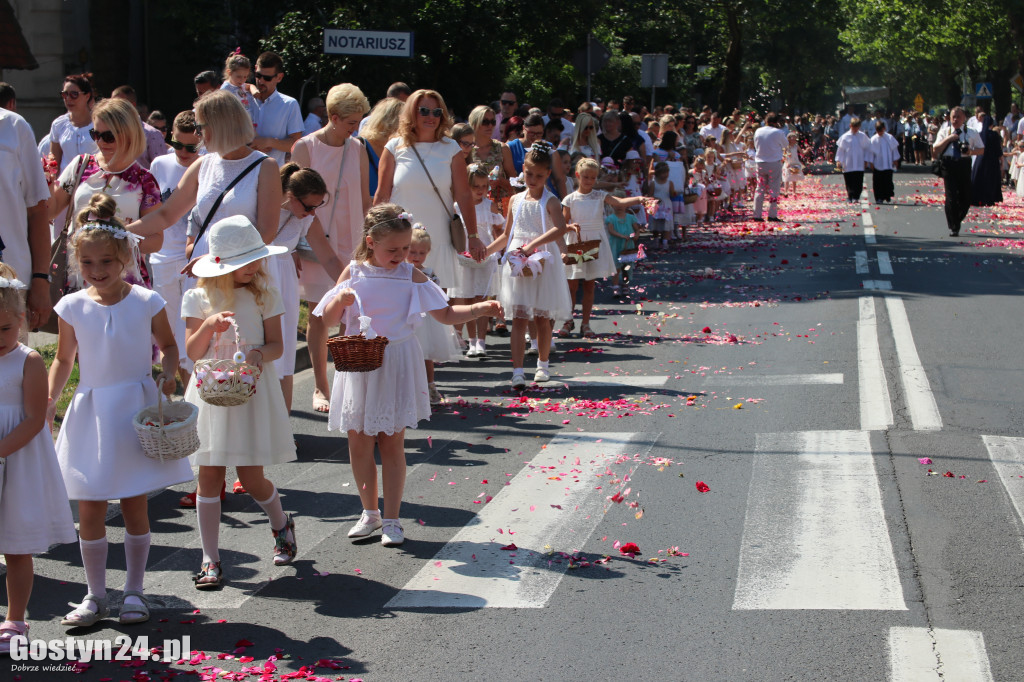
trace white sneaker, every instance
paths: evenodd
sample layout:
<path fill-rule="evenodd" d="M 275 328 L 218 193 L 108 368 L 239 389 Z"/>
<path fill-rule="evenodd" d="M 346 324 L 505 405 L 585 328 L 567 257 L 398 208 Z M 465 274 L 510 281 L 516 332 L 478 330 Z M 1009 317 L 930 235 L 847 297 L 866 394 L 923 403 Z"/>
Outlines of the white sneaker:
<path fill-rule="evenodd" d="M 482 360 L 487 358 L 488 354 L 485 348 L 477 347 L 476 352 L 477 352 L 476 357 Z"/>
<path fill-rule="evenodd" d="M 395 519 L 389 519 L 384 522 L 381 538 L 381 545 L 389 547 L 394 546 L 398 546 L 404 543 L 404 531 L 399 521 Z"/>
<path fill-rule="evenodd" d="M 362 538 L 370 535 L 376 530 L 382 528 L 382 521 L 380 515 L 369 515 L 364 512 L 357 523 L 352 527 L 348 533 L 348 538 Z"/>
<path fill-rule="evenodd" d="M 542 368 L 537 368 L 534 377 L 534 381 L 537 383 L 541 383 L 549 381 L 550 377 L 549 373 L 546 369 Z"/>
<path fill-rule="evenodd" d="M 439 405 L 444 403 L 444 397 L 440 393 L 436 386 L 429 386 L 428 391 L 430 403 L 432 405 Z"/>
<path fill-rule="evenodd" d="M 530 346 L 525 350 L 525 355 L 530 356 L 537 356 L 539 353 L 537 346 Z"/>
<path fill-rule="evenodd" d="M 526 387 L 526 382 L 524 374 L 521 370 L 516 372 L 514 372 L 511 381 L 511 388 L 514 390 L 520 390 Z"/>
<path fill-rule="evenodd" d="M 475 347 L 470 347 L 468 351 L 464 354 L 468 358 L 474 358 L 482 356 L 482 351 Z"/>

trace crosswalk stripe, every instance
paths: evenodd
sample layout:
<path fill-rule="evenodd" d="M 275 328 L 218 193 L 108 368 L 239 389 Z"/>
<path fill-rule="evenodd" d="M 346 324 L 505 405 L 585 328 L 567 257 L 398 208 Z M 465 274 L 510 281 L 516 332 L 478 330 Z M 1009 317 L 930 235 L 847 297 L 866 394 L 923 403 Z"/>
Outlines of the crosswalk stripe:
<path fill-rule="evenodd" d="M 861 297 L 859 301 L 860 317 L 858 324 L 858 369 L 861 429 L 866 431 L 886 429 L 894 423 L 886 379 L 879 349 L 877 323 L 873 297 Z"/>
<path fill-rule="evenodd" d="M 1020 519 L 1024 523 L 1024 438 L 982 435 L 982 438 L 994 467 Z"/>
<path fill-rule="evenodd" d="M 889 253 L 885 251 L 879 251 L 877 254 L 878 265 L 880 274 L 885 275 L 892 275 L 894 274 Z"/>
<path fill-rule="evenodd" d="M 778 385 L 813 385 L 817 384 L 836 385 L 844 383 L 844 375 L 840 373 L 808 374 L 761 375 L 745 373 L 730 375 L 715 375 L 704 377 L 704 385 L 726 386 L 759 385 L 769 386 Z"/>
<path fill-rule="evenodd" d="M 615 492 L 606 485 L 597 490 L 594 474 L 603 472 L 610 456 L 636 452 L 648 453 L 659 434 L 594 432 L 556 435 L 542 451 L 430 560 L 384 608 L 436 608 L 451 607 L 544 608 L 568 568 L 566 563 L 555 563 L 551 551 L 570 552 L 581 547 L 603 518 L 604 499 Z M 501 550 L 511 542 L 517 546 L 517 550 Z M 551 473 L 561 480 L 550 480 Z"/>
<path fill-rule="evenodd" d="M 991 682 L 993 679 L 982 633 L 978 631 L 934 629 L 919 627 L 891 627 L 889 633 L 889 657 L 891 682 L 938 682 L 942 680 L 953 680 L 957 682 Z"/>
<path fill-rule="evenodd" d="M 668 380 L 668 375 L 633 375 L 611 376 L 599 375 L 594 377 L 557 377 L 557 383 L 563 383 L 571 387 L 608 387 L 621 388 L 625 387 L 646 388 L 655 388 L 665 386 Z"/>
<path fill-rule="evenodd" d="M 855 268 L 857 274 L 867 274 L 869 270 L 868 256 L 866 251 L 855 251 Z"/>
<path fill-rule="evenodd" d="M 892 285 L 891 281 L 885 280 L 865 280 L 862 287 L 866 290 L 892 290 Z"/>
<path fill-rule="evenodd" d="M 903 300 L 896 296 L 886 296 L 885 299 L 898 357 L 904 393 L 904 400 L 910 413 L 914 430 L 938 430 L 942 428 L 942 419 L 927 377 L 918 354 Z"/>
<path fill-rule="evenodd" d="M 814 431 L 793 433 L 758 434 L 743 534 L 733 610 L 795 609 L 907 610 L 881 501 L 881 495 L 867 431 Z"/>

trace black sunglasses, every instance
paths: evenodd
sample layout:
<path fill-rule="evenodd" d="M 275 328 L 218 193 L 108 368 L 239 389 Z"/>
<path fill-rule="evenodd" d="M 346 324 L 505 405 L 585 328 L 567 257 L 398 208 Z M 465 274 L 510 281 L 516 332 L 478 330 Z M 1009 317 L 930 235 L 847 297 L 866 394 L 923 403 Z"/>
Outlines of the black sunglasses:
<path fill-rule="evenodd" d="M 90 129 L 89 133 L 91 138 L 95 141 L 101 140 L 107 144 L 113 144 L 116 140 L 115 135 L 110 131 L 97 132 L 95 129 Z"/>
<path fill-rule="evenodd" d="M 500 100 L 500 104 L 507 106 L 514 106 L 518 103 L 517 102 L 513 100 Z"/>
<path fill-rule="evenodd" d="M 78 97 L 84 93 L 77 91 L 61 91 L 60 96 L 65 99 L 77 100 Z"/>
<path fill-rule="evenodd" d="M 276 78 L 276 74 L 269 75 L 263 74 L 259 72 L 255 72 L 255 77 L 261 79 L 265 81 L 270 81 Z"/>
<path fill-rule="evenodd" d="M 168 143 L 170 146 L 176 150 L 184 150 L 190 153 L 195 153 L 199 148 L 199 144 L 186 144 L 176 140 L 172 138 Z"/>
<path fill-rule="evenodd" d="M 443 110 L 441 108 L 437 108 L 431 109 L 427 107 L 421 106 L 417 108 L 419 115 L 426 117 L 431 116 L 435 118 L 441 118 L 443 114 Z"/>
<path fill-rule="evenodd" d="M 481 125 L 490 126 L 496 125 L 496 119 L 492 118 L 486 118 L 481 120 Z"/>
<path fill-rule="evenodd" d="M 318 204 L 314 206 L 307 205 L 300 199 L 296 197 L 296 201 L 298 201 L 305 211 L 306 213 L 310 213 L 314 212 L 317 208 L 322 207 L 326 203 L 327 199 L 326 197 Z"/>

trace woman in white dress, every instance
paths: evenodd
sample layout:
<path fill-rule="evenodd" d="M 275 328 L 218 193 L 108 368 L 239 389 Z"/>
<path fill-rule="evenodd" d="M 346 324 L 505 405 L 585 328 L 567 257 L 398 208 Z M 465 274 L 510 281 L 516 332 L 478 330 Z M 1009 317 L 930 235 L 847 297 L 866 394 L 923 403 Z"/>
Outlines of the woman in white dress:
<path fill-rule="evenodd" d="M 90 72 L 65 77 L 61 97 L 68 112 L 56 118 L 51 125 L 49 153 L 53 155 L 61 172 L 78 155 L 96 153 L 98 148 L 88 132 L 92 129 L 92 109 L 95 103 Z"/>
<path fill-rule="evenodd" d="M 451 127 L 451 118 L 440 94 L 432 90 L 417 90 L 406 100 L 397 136 L 388 142 L 381 157 L 378 187 L 373 204 L 394 203 L 413 215 L 416 222 L 420 222 L 431 236 L 433 248 L 425 264 L 434 271 L 442 287 L 447 288 L 455 284 L 456 253 L 451 243 L 449 227 L 451 214 L 449 208 L 455 201 L 459 204 L 469 239 L 467 248 L 474 259 L 484 258 L 486 247 L 477 232 L 476 215 L 469 188 L 466 166 L 457 143 L 447 137 L 446 131 Z"/>

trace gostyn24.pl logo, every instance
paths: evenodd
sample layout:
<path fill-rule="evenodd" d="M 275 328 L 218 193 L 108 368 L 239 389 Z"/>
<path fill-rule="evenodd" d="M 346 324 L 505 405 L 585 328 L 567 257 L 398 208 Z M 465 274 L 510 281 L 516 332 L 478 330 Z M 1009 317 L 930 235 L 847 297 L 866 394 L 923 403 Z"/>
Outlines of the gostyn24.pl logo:
<path fill-rule="evenodd" d="M 10 657 L 12 661 L 77 661 L 85 663 L 92 661 L 129 661 L 135 659 L 172 663 L 191 656 L 191 647 L 190 636 L 184 636 L 180 639 L 164 639 L 161 646 L 150 647 L 149 636 L 141 636 L 133 639 L 123 634 L 112 639 L 80 639 L 71 637 L 51 640 L 29 639 L 23 635 L 17 635 L 10 639 Z"/>

